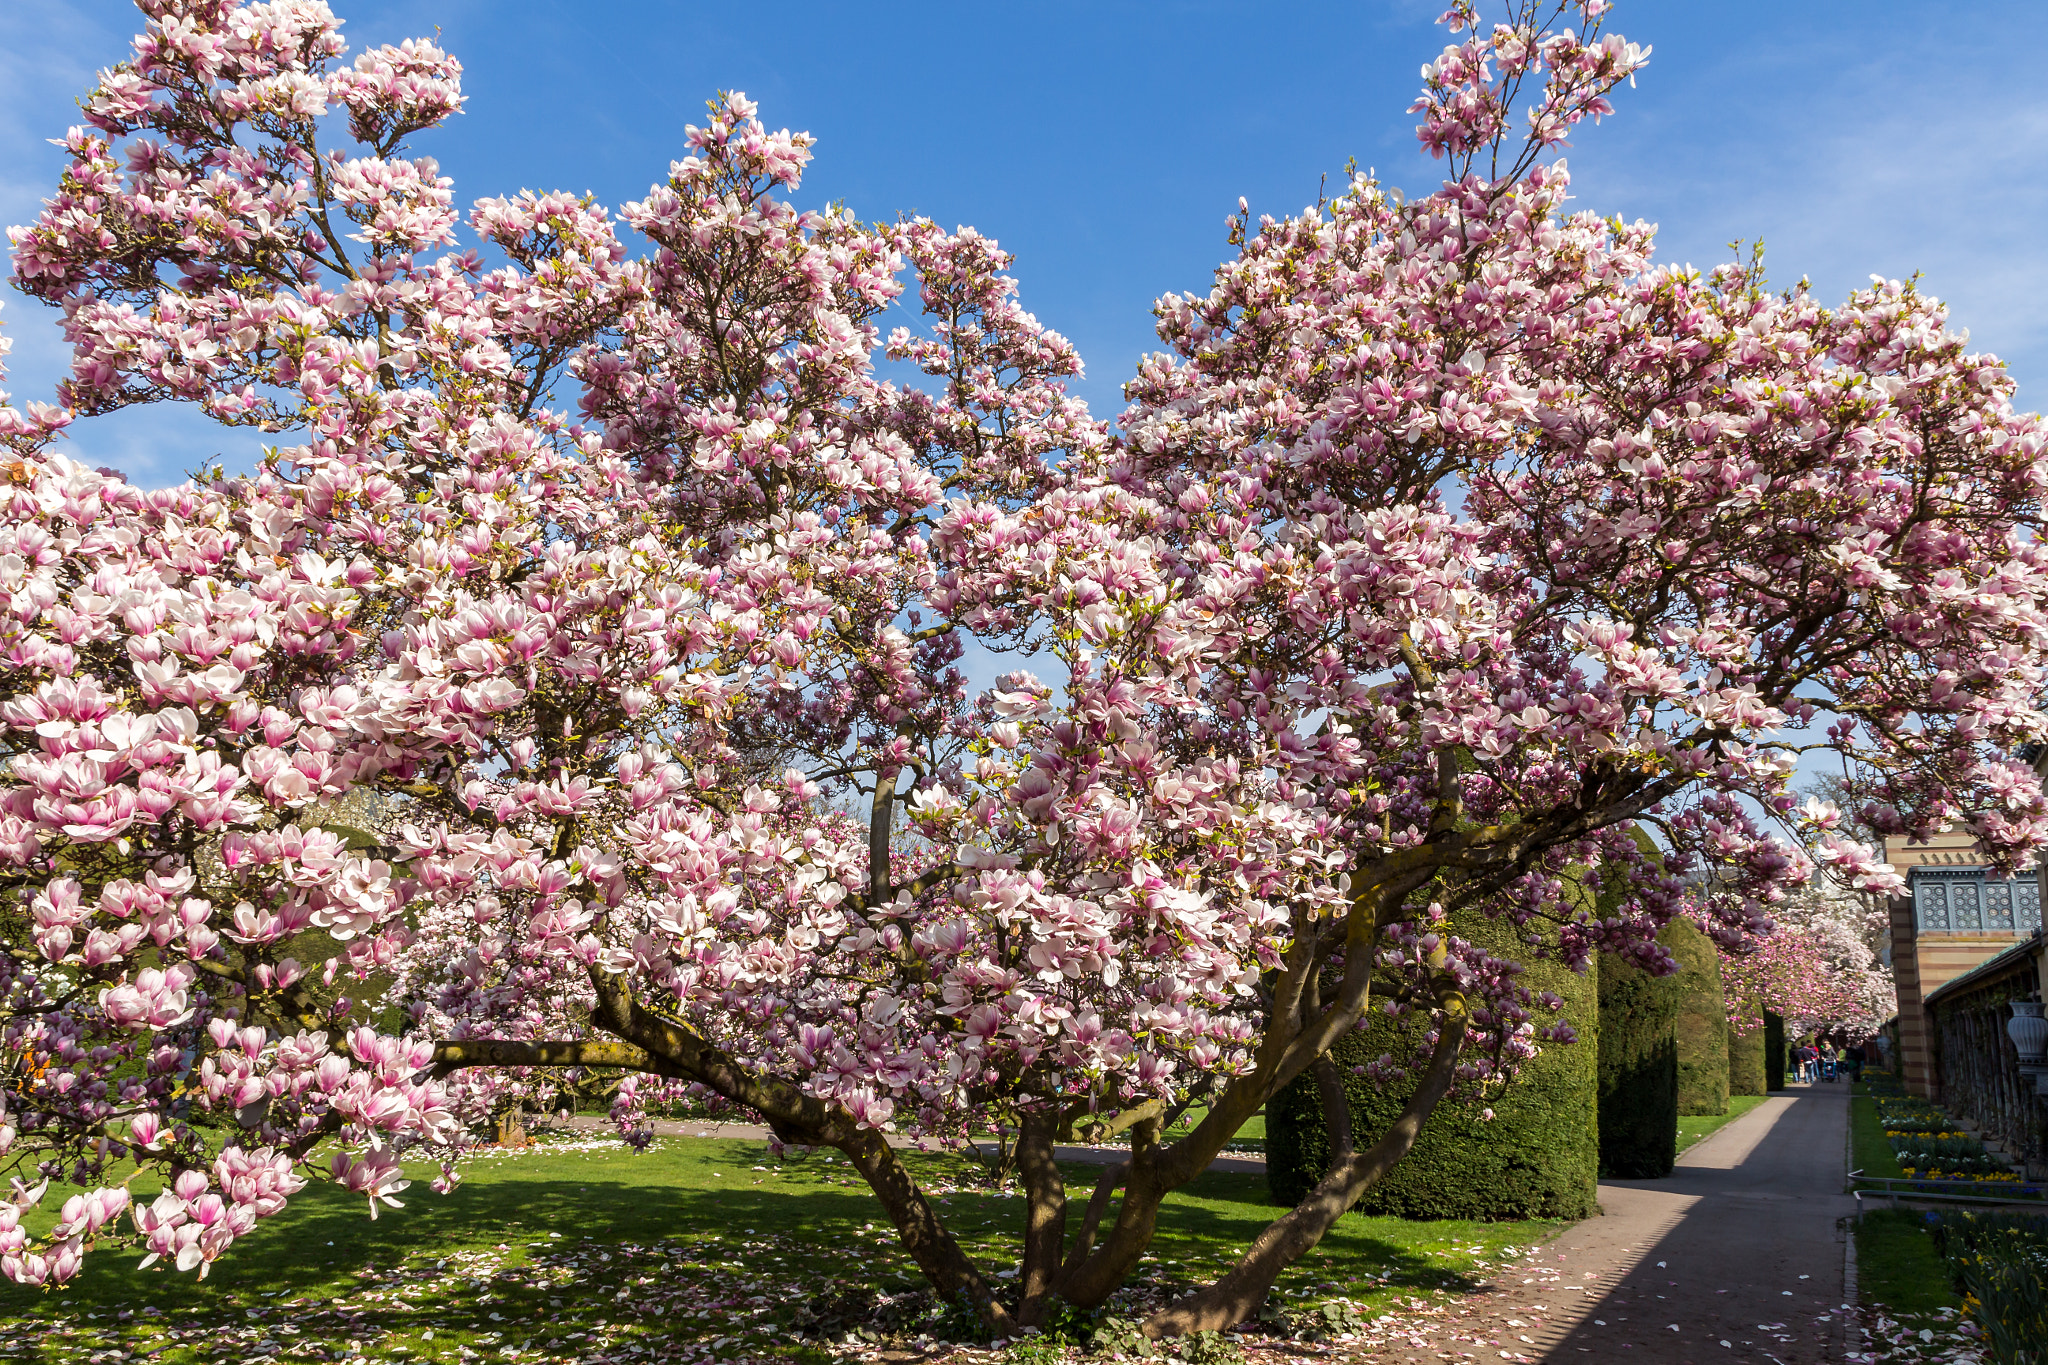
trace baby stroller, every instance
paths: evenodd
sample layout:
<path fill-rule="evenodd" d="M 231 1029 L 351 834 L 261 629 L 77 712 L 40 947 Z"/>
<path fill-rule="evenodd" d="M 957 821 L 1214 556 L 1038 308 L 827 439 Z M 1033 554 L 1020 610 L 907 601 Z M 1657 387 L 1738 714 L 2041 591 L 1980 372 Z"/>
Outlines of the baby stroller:
<path fill-rule="evenodd" d="M 1820 1071 L 1820 1079 L 1826 1082 L 1834 1082 L 1837 1077 L 1837 1062 L 1835 1058 L 1823 1057 L 1818 1063 Z"/>

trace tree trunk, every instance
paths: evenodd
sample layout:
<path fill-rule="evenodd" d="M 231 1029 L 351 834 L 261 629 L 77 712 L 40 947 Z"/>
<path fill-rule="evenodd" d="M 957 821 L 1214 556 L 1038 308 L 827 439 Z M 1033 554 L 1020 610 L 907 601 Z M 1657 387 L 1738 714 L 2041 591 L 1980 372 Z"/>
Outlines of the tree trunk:
<path fill-rule="evenodd" d="M 1042 1316 L 1061 1266 L 1067 1219 L 1064 1183 L 1054 1156 L 1053 1139 L 1059 1117 L 1055 1111 L 1034 1111 L 1024 1116 L 1015 1151 L 1027 1201 L 1022 1278 L 1022 1299 L 1017 1313 L 1020 1325 L 1035 1326 Z"/>
<path fill-rule="evenodd" d="M 1064 1189 L 1050 1152 L 1059 1117 L 1034 1125 L 1026 1235 L 1025 1310 L 1036 1318 L 1055 1295 L 1084 1310 L 1098 1306 L 1126 1281 L 1155 1234 L 1159 1207 L 1166 1195 L 1202 1174 L 1221 1147 L 1276 1090 L 1326 1054 L 1330 1038 L 1355 1023 L 1370 993 L 1367 962 L 1379 936 L 1375 913 L 1392 899 L 1383 885 L 1356 900 L 1345 934 L 1351 957 L 1338 998 L 1303 1028 L 1292 1024 L 1315 954 L 1305 941 L 1289 951 L 1275 1012 L 1291 1026 L 1269 1030 L 1252 1073 L 1232 1079 L 1191 1134 L 1162 1149 L 1156 1114 L 1132 1125 L 1132 1157 L 1100 1180 L 1073 1248 L 1060 1257 L 1065 1221 Z M 843 1110 L 778 1077 L 753 1075 L 687 1027 L 646 1010 L 617 979 L 593 968 L 590 975 L 598 1001 L 592 1023 L 645 1051 L 643 1069 L 686 1076 L 760 1112 L 783 1141 L 836 1147 L 847 1155 L 875 1193 L 919 1269 L 943 1296 L 967 1300 L 993 1331 L 1010 1335 L 1021 1324 L 937 1217 L 908 1171 L 880 1133 L 860 1126 Z M 1331 1186 L 1328 1199 L 1311 1201 L 1266 1231 L 1238 1268 L 1218 1284 L 1154 1316 L 1147 1332 L 1197 1330 L 1213 1319 L 1228 1326 L 1255 1308 L 1281 1270 L 1311 1248 L 1360 1193 L 1409 1149 L 1422 1122 L 1450 1082 L 1451 1066 L 1465 1029 L 1463 996 L 1449 993 L 1441 1002 L 1447 1019 L 1428 1078 L 1390 1134 L 1362 1157 L 1354 1156 L 1317 1187 Z M 1125 1191 L 1112 1225 L 1096 1244 L 1097 1231 L 1118 1186 Z M 479 1059 L 449 1055 L 444 1065 L 476 1064 Z M 1248 1307 L 1231 1309 L 1249 1291 Z"/>
<path fill-rule="evenodd" d="M 779 1078 L 750 1075 L 731 1058 L 684 1026 L 648 1011 L 616 979 L 593 967 L 590 976 L 599 1003 L 592 1022 L 643 1049 L 663 1066 L 647 1068 L 687 1076 L 760 1113 L 784 1142 L 835 1147 L 846 1155 L 873 1190 L 920 1270 L 943 1296 L 966 1298 L 994 1331 L 1004 1334 L 1014 1329 L 1014 1317 L 995 1297 L 989 1283 L 939 1219 L 882 1133 L 857 1123 L 845 1109 L 804 1093 L 795 1085 Z"/>
<path fill-rule="evenodd" d="M 1158 1145 L 1160 1126 L 1155 1119 L 1132 1127 L 1132 1159 L 1103 1173 L 1076 1244 L 1063 1267 L 1057 1292 L 1072 1304 L 1085 1309 L 1100 1305 L 1129 1278 L 1155 1233 L 1159 1205 L 1167 1195 L 1200 1176 L 1230 1138 L 1285 1084 L 1327 1052 L 1330 1040 L 1356 1023 L 1369 998 L 1370 964 L 1379 940 L 1378 914 L 1390 901 L 1383 887 L 1356 900 L 1345 930 L 1349 960 L 1338 999 L 1326 1008 L 1317 1003 L 1315 934 L 1299 932 L 1276 979 L 1272 1020 L 1251 1073 L 1233 1077 L 1213 1099 L 1202 1121 L 1165 1150 Z M 1097 1246 L 1095 1236 L 1110 1195 L 1119 1184 L 1125 1189 L 1116 1220 Z M 1309 1027 L 1303 1027 L 1303 1005 L 1312 1004 Z"/>
<path fill-rule="evenodd" d="M 1388 1133 L 1363 1153 L 1352 1152 L 1333 1160 L 1329 1171 L 1296 1208 L 1264 1230 L 1237 1265 L 1215 1283 L 1162 1309 L 1141 1325 L 1147 1336 L 1158 1338 L 1230 1327 L 1250 1317 L 1265 1299 L 1276 1279 L 1285 1269 L 1313 1248 L 1346 1211 L 1413 1146 L 1423 1124 L 1454 1079 L 1457 1056 L 1468 1024 L 1462 999 L 1448 1005 L 1426 1076 Z"/>
<path fill-rule="evenodd" d="M 496 1142 L 500 1147 L 523 1148 L 531 1143 L 523 1125 L 523 1104 L 515 1100 L 499 1112 L 496 1122 Z"/>
<path fill-rule="evenodd" d="M 1057 1288 L 1062 1298 L 1086 1310 L 1098 1306 L 1125 1282 L 1155 1232 L 1159 1204 L 1175 1186 L 1160 1181 L 1157 1167 L 1159 1122 L 1151 1118 L 1132 1128 L 1132 1157 L 1100 1176 L 1073 1254 L 1063 1268 Z M 1121 1185 L 1125 1192 L 1113 1224 L 1099 1246 L 1093 1240 L 1112 1191 Z"/>
<path fill-rule="evenodd" d="M 897 1229 L 901 1242 L 929 1281 L 947 1298 L 966 1298 L 991 1329 L 1006 1334 L 1015 1331 L 1015 1320 L 1007 1308 L 996 1299 L 991 1286 L 940 1221 L 882 1133 L 863 1127 L 833 1145 L 846 1154 L 869 1184 Z"/>
<path fill-rule="evenodd" d="M 1323 1112 L 1331 1159 L 1326 1175 L 1351 1157 L 1355 1149 L 1355 1140 L 1351 1120 L 1349 1100 L 1335 1058 L 1326 1054 L 1318 1059 L 1313 1069 Z"/>

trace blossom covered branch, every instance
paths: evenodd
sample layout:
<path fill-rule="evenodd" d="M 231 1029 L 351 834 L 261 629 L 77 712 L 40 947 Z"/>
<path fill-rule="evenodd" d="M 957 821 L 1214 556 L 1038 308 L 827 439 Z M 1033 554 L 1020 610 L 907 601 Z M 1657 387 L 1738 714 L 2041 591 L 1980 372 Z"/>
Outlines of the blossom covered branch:
<path fill-rule="evenodd" d="M 3 723 L 0 1157 L 22 1174 L 0 1216 L 0 1269 L 20 1282 L 63 1282 L 127 1209 L 112 1163 L 133 1158 L 165 1175 L 167 1194 L 127 1220 L 154 1253 L 203 1269 L 313 1177 L 392 1205 L 403 1150 L 455 1161 L 497 1097 L 548 1067 L 626 1066 L 618 1114 L 685 1086 L 854 1159 L 927 1276 L 1004 1328 L 1103 1300 L 1139 1264 L 1161 1199 L 1199 1174 L 1248 1116 L 1376 1007 L 1419 1014 L 1429 1097 L 1497 1084 L 1573 1029 L 1508 961 L 1448 932 L 1454 912 L 1508 918 L 1534 956 L 1583 966 L 1601 949 L 1664 968 L 1655 932 L 1685 907 L 1684 878 L 1714 868 L 1713 934 L 1740 948 L 1819 863 L 1873 891 L 1890 871 L 1787 787 L 1804 748 L 1839 753 L 1873 828 L 1969 827 L 2008 866 L 2048 837 L 2039 782 L 2003 754 L 2041 738 L 2043 428 L 1914 287 L 1881 281 L 1833 311 L 1739 263 L 1704 274 L 1652 264 L 1652 229 L 1567 211 L 1558 140 L 1643 64 L 1586 0 L 1473 37 L 1428 69 L 1422 138 L 1452 158 L 1440 191 L 1402 200 L 1367 176 L 1297 218 L 1240 218 L 1209 293 L 1170 296 L 1114 429 L 1065 392 L 1080 358 L 1019 304 L 1009 256 L 979 233 L 793 206 L 813 145 L 723 94 L 662 182 L 617 212 L 567 194 L 523 192 L 456 209 L 452 185 L 407 144 L 461 107 L 459 64 L 424 41 L 344 57 L 338 21 L 316 1 L 145 0 L 148 30 L 87 101 L 58 193 L 14 238 L 16 283 L 62 310 L 75 357 L 58 406 L 1 407 L 0 719 Z M 1030 1232 L 1014 1295 L 962 1252 L 883 1132 L 957 1142 L 991 1120 L 1018 1132 Z M 180 401 L 274 438 L 255 474 L 147 492 L 65 455 L 95 412 Z M 1175 1331 L 1236 1321 L 1405 1143 L 1374 1133 L 1218 1287 L 1152 1324 Z M 1052 1139 L 1077 1124 L 1129 1134 L 1072 1239 Z M 56 1180 L 85 1201 L 34 1242 L 18 1224 Z M 970 643 L 1018 665 L 982 689 L 967 681 Z M 1199 1091 L 1204 1119 L 1169 1142 L 1159 1117 Z M 1519 141 L 1503 109 L 1524 90 L 1536 106 Z"/>

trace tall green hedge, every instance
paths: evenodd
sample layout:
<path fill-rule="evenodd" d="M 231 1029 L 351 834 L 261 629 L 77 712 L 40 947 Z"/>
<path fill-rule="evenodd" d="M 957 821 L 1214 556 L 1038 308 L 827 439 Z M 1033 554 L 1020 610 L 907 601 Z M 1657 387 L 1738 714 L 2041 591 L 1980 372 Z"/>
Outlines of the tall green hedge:
<path fill-rule="evenodd" d="M 1689 919 L 1680 916 L 1665 927 L 1658 938 L 1678 961 L 1679 1012 L 1677 1019 L 1678 1072 L 1678 1113 L 1682 1115 L 1718 1115 L 1727 1113 L 1729 1090 L 1729 1048 L 1726 1003 L 1717 950 L 1710 939 Z"/>
<path fill-rule="evenodd" d="M 1763 1027 L 1766 1074 L 1768 1091 L 1779 1091 L 1785 1088 L 1787 1054 L 1782 1017 L 1766 1009 Z"/>
<path fill-rule="evenodd" d="M 1678 1083 L 1677 1022 L 1681 1003 L 1677 977 L 1654 977 L 1614 955 L 1601 954 L 1598 970 L 1600 1033 L 1598 1060 L 1598 1145 L 1601 1176 L 1613 1178 L 1655 1178 L 1670 1174 L 1676 1158 Z"/>
<path fill-rule="evenodd" d="M 1566 1000 L 1563 1016 L 1578 1030 L 1579 1042 L 1545 1046 L 1504 1091 L 1484 1101 L 1439 1104 L 1408 1155 L 1364 1195 L 1357 1207 L 1363 1212 L 1421 1219 L 1505 1220 L 1531 1218 L 1581 1219 L 1593 1213 L 1596 1198 L 1598 985 L 1592 973 L 1581 975 L 1551 962 L 1531 962 L 1513 927 L 1475 914 L 1455 922 L 1454 932 L 1494 953 L 1529 963 L 1523 979 L 1534 991 L 1549 990 Z M 1330 1147 L 1314 1077 L 1303 1075 L 1267 1106 L 1267 1173 L 1272 1195 L 1279 1204 L 1294 1205 L 1327 1169 Z M 1406 1082 L 1384 1087 L 1351 1071 L 1389 1052 L 1405 1056 L 1420 1021 L 1375 1015 L 1368 1027 L 1345 1036 L 1332 1051 L 1345 1079 L 1355 1139 L 1362 1148 L 1377 1140 L 1398 1116 L 1414 1087 Z"/>
<path fill-rule="evenodd" d="M 1753 1003 L 1743 1010 L 1743 1024 L 1739 1029 L 1730 1027 L 1728 1041 L 1728 1088 L 1730 1095 L 1754 1096 L 1766 1094 L 1768 1089 L 1766 1062 L 1766 1032 L 1758 1009 Z"/>

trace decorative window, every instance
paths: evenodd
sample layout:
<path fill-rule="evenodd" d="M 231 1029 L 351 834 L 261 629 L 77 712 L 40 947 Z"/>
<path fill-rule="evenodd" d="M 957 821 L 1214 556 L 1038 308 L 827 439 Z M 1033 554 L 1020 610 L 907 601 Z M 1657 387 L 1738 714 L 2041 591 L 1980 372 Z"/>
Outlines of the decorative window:
<path fill-rule="evenodd" d="M 1984 928 L 1989 932 L 2012 933 L 2014 925 L 2013 912 L 2014 882 L 2008 881 L 1987 879 L 1983 886 L 1983 902 Z"/>
<path fill-rule="evenodd" d="M 1909 875 L 1917 925 L 1921 931 L 2025 935 L 2042 927 L 2040 880 L 2032 874 L 2008 879 L 1990 876 L 1981 868 L 1914 868 Z"/>
<path fill-rule="evenodd" d="M 1981 877 L 1955 880 L 1950 884 L 1950 910 L 1953 928 L 1958 932 L 1981 932 L 1983 928 L 1981 898 L 1984 883 Z"/>
<path fill-rule="evenodd" d="M 1950 883 L 1949 878 L 1925 873 L 1915 869 L 1911 876 L 1912 892 L 1915 907 L 1917 925 L 1920 931 L 1948 931 L 1951 927 L 1948 892 Z"/>

